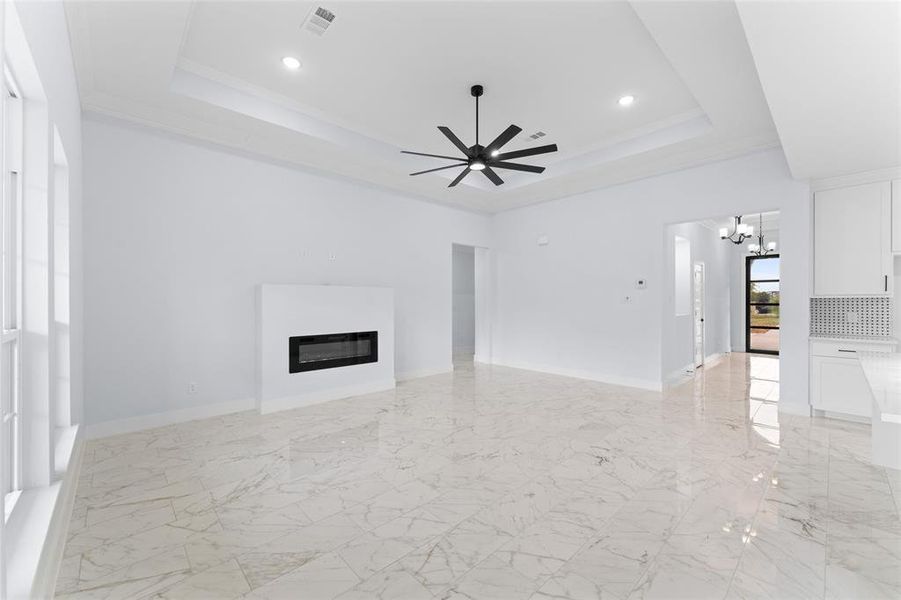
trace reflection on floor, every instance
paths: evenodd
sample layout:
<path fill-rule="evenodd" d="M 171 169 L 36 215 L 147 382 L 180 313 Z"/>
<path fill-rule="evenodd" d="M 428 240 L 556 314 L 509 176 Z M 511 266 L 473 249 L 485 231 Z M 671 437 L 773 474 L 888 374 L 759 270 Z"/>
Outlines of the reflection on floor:
<path fill-rule="evenodd" d="M 473 367 L 474 357 L 472 353 L 454 353 L 452 358 L 454 370 L 471 370 Z"/>
<path fill-rule="evenodd" d="M 752 429 L 776 448 L 779 444 L 779 430 L 778 411 L 779 389 L 779 362 L 777 358 L 757 355 L 748 355 L 749 373 L 749 419 Z"/>
<path fill-rule="evenodd" d="M 518 370 L 478 366 L 404 383 L 397 390 L 266 416 L 244 413 L 95 441 L 88 446 L 57 593 L 82 598 L 461 598 L 897 598 L 901 593 L 900 473 L 870 466 L 867 426 L 777 415 L 778 361 L 735 353 L 687 383 L 662 394 Z"/>

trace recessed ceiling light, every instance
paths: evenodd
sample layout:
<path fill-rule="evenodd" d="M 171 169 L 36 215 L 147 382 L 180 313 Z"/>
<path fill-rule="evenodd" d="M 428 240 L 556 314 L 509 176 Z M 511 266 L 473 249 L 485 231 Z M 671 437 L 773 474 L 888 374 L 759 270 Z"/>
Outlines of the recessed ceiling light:
<path fill-rule="evenodd" d="M 496 150 L 492 150 L 491 155 L 493 157 L 495 157 L 499 155 L 499 150 L 495 149 Z"/>
<path fill-rule="evenodd" d="M 629 106 L 633 104 L 635 100 L 634 96 L 630 95 L 624 95 L 618 100 L 619 106 Z"/>
<path fill-rule="evenodd" d="M 291 70 L 296 70 L 300 68 L 301 62 L 296 58 L 291 56 L 287 56 L 282 58 L 282 62 L 285 67 Z"/>

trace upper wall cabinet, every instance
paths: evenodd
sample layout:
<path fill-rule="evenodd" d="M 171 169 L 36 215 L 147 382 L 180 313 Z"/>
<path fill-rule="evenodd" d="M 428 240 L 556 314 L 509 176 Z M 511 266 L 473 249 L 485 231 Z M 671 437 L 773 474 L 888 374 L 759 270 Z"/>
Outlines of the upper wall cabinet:
<path fill-rule="evenodd" d="M 889 181 L 816 192 L 814 202 L 814 294 L 820 296 L 883 296 L 892 294 L 893 286 L 892 254 L 891 185 Z"/>
<path fill-rule="evenodd" d="M 901 179 L 897 179 L 892 182 L 892 251 L 896 254 L 901 254 Z"/>

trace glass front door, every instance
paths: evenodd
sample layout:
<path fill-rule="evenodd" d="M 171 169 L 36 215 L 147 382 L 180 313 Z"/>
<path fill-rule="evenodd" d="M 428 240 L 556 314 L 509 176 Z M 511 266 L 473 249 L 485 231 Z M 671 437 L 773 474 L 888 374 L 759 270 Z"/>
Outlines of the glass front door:
<path fill-rule="evenodd" d="M 746 351 L 773 354 L 778 354 L 780 345 L 780 260 L 779 255 L 757 257 L 753 256 L 746 259 Z"/>

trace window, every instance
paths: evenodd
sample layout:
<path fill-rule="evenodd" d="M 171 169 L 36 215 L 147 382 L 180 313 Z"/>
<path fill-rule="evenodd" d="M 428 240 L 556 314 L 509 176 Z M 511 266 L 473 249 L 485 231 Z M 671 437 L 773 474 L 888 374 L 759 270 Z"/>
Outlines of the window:
<path fill-rule="evenodd" d="M 22 487 L 21 380 L 20 347 L 20 322 L 22 257 L 21 236 L 21 175 L 23 132 L 21 97 L 11 77 L 7 73 L 3 90 L 3 175 L 0 214 L 0 245 L 2 249 L 2 265 L 0 269 L 0 319 L 3 323 L 0 356 L 0 434 L 0 458 L 2 465 L 0 480 L 3 484 L 5 519 L 9 516 Z"/>
<path fill-rule="evenodd" d="M 752 256 L 746 258 L 746 351 L 773 354 L 778 354 L 780 345 L 780 255 L 758 257 Z"/>

